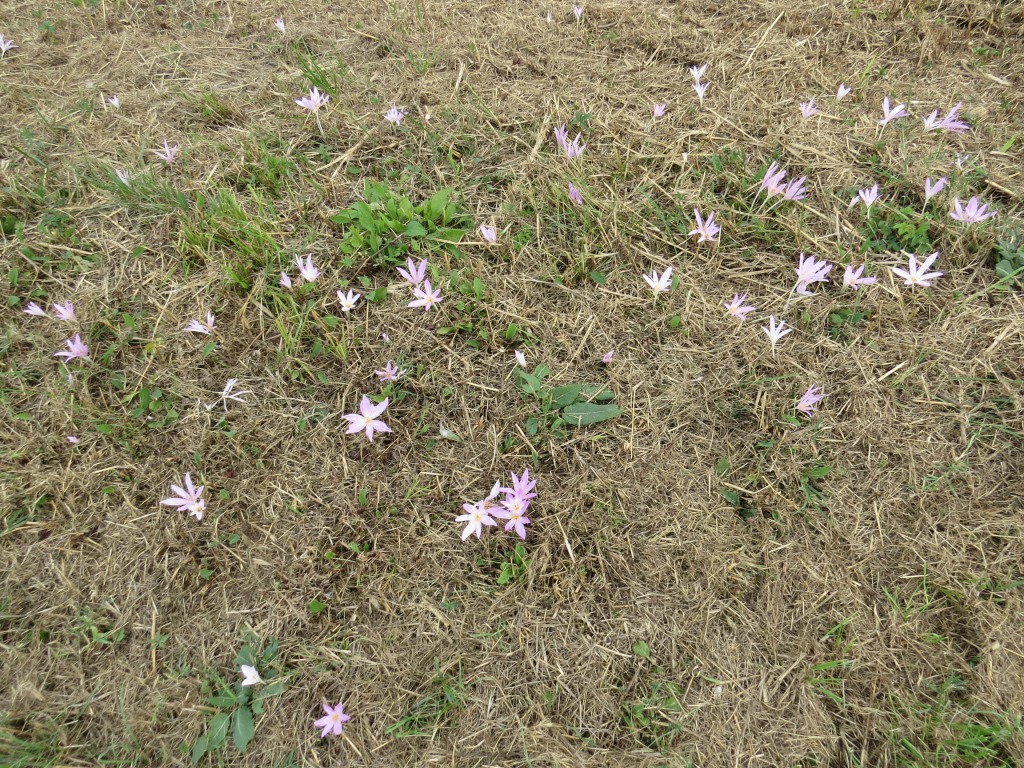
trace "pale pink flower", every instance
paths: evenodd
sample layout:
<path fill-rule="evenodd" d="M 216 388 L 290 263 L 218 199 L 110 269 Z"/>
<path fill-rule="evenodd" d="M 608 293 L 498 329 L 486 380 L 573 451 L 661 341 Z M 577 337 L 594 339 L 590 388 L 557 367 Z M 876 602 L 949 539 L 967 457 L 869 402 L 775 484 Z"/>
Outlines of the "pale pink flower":
<path fill-rule="evenodd" d="M 934 252 L 922 263 L 918 263 L 915 255 L 908 253 L 909 261 L 907 270 L 897 267 L 891 267 L 894 274 L 904 279 L 904 285 L 912 287 L 931 287 L 933 281 L 941 276 L 944 272 L 926 272 L 939 257 L 939 252 Z"/>
<path fill-rule="evenodd" d="M 322 705 L 326 715 L 315 721 L 315 726 L 322 729 L 321 738 L 325 738 L 330 734 L 337 736 L 341 735 L 343 731 L 343 725 L 351 719 L 349 715 L 345 714 L 343 705 L 340 701 L 336 707 L 332 707 L 326 704 Z"/>
<path fill-rule="evenodd" d="M 113 108 L 118 109 L 121 107 L 121 102 L 118 96 L 115 94 L 107 98 L 107 101 Z"/>
<path fill-rule="evenodd" d="M 43 309 L 34 301 L 29 301 L 23 312 L 32 316 L 43 317 L 47 317 L 47 315 Z"/>
<path fill-rule="evenodd" d="M 783 337 L 791 332 L 791 328 L 783 329 L 785 325 L 785 320 L 780 320 L 776 326 L 775 316 L 770 316 L 770 322 L 769 326 L 762 326 L 762 330 L 766 333 L 771 342 L 771 346 L 773 353 L 776 345 Z"/>
<path fill-rule="evenodd" d="M 195 486 L 192 481 L 189 472 L 184 475 L 184 488 L 178 485 L 171 484 L 170 489 L 176 496 L 159 501 L 160 505 L 174 506 L 179 511 L 186 511 L 198 521 L 202 520 L 206 506 L 206 502 L 202 497 L 205 486 Z"/>
<path fill-rule="evenodd" d="M 492 513 L 493 517 L 508 520 L 504 528 L 506 532 L 514 529 L 517 534 L 522 540 L 526 539 L 526 526 L 531 522 L 525 513 L 530 504 L 530 501 L 516 495 L 511 495 L 501 502 L 499 506 Z"/>
<path fill-rule="evenodd" d="M 514 355 L 517 362 L 524 370 L 527 366 L 527 362 L 525 357 L 523 353 L 519 350 L 515 350 Z"/>
<path fill-rule="evenodd" d="M 735 293 L 732 300 L 724 303 L 727 314 L 733 316 L 741 321 L 745 320 L 747 315 L 751 312 L 756 311 L 756 307 L 752 305 L 743 305 L 748 298 L 748 294 L 739 295 Z"/>
<path fill-rule="evenodd" d="M 957 115 L 962 106 L 962 102 L 958 102 L 943 118 L 939 119 L 939 110 L 935 110 L 927 117 L 922 120 L 926 131 L 943 130 L 955 133 L 962 133 L 966 131 L 970 128 L 969 124 L 963 121 L 957 119 Z"/>
<path fill-rule="evenodd" d="M 414 288 L 414 296 L 417 297 L 406 306 L 409 307 L 424 307 L 424 311 L 428 311 L 434 306 L 442 301 L 440 293 L 440 289 L 433 289 L 429 280 L 425 280 L 422 286 Z"/>
<path fill-rule="evenodd" d="M 18 47 L 12 39 L 5 38 L 1 33 L 0 36 L 0 58 L 11 50 Z"/>
<path fill-rule="evenodd" d="M 803 200 L 806 196 L 806 191 L 804 186 L 806 175 L 798 179 L 792 180 L 787 184 L 783 193 L 784 199 L 795 201 Z"/>
<path fill-rule="evenodd" d="M 614 350 L 610 350 L 604 354 L 601 361 L 605 364 L 609 364 L 612 362 L 614 355 Z"/>
<path fill-rule="evenodd" d="M 283 288 L 287 289 L 291 289 L 293 286 L 292 280 L 286 273 L 282 271 L 279 281 L 279 285 Z"/>
<path fill-rule="evenodd" d="M 688 233 L 690 236 L 699 235 L 698 244 L 706 241 L 710 242 L 714 242 L 717 235 L 721 230 L 714 221 L 715 213 L 712 211 L 705 222 L 701 215 L 699 209 L 694 209 L 694 213 L 696 221 L 696 228 Z"/>
<path fill-rule="evenodd" d="M 152 153 L 159 159 L 168 165 L 174 162 L 179 151 L 179 145 L 171 145 L 165 140 L 163 143 L 163 150 L 151 150 Z"/>
<path fill-rule="evenodd" d="M 218 402 L 222 402 L 225 414 L 228 412 L 228 402 L 229 400 L 244 404 L 247 402 L 240 396 L 246 394 L 251 394 L 251 391 L 244 391 L 234 392 L 234 388 L 239 380 L 233 378 L 229 378 L 217 400 L 205 406 L 206 410 L 209 411 L 216 407 Z"/>
<path fill-rule="evenodd" d="M 397 270 L 401 277 L 414 287 L 421 285 L 425 279 L 428 263 L 426 259 L 422 259 L 417 264 L 411 257 L 407 257 L 407 270 L 400 267 Z"/>
<path fill-rule="evenodd" d="M 521 478 L 514 473 L 511 473 L 512 483 L 510 487 L 503 487 L 499 488 L 499 492 L 509 495 L 516 496 L 527 500 L 536 498 L 537 494 L 533 491 L 537 483 L 536 479 L 531 480 L 528 468 L 523 471 Z M 497 494 L 492 494 L 491 498 Z"/>
<path fill-rule="evenodd" d="M 581 191 L 574 185 L 570 182 L 568 192 L 568 197 L 572 203 L 578 206 L 583 206 L 584 200 Z"/>
<path fill-rule="evenodd" d="M 479 232 L 482 238 L 487 242 L 491 244 L 495 244 L 497 240 L 496 228 L 491 226 L 481 225 L 479 228 Z"/>
<path fill-rule="evenodd" d="M 77 444 L 81 441 L 77 436 L 73 435 L 66 436 L 66 441 L 70 444 Z"/>
<path fill-rule="evenodd" d="M 319 277 L 320 273 L 319 269 L 313 264 L 312 254 L 307 254 L 306 258 L 304 263 L 301 256 L 296 256 L 295 261 L 301 276 L 307 282 L 312 283 Z"/>
<path fill-rule="evenodd" d="M 942 191 L 946 184 L 947 178 L 943 176 L 933 183 L 930 177 L 926 178 L 924 187 L 925 199 L 925 204 L 935 195 Z"/>
<path fill-rule="evenodd" d="M 204 334 L 210 334 L 215 328 L 215 314 L 208 311 L 205 322 L 193 318 L 183 329 L 183 331 Z"/>
<path fill-rule="evenodd" d="M 956 162 L 958 169 L 963 170 L 964 166 L 967 164 L 971 157 L 970 153 L 956 153 Z"/>
<path fill-rule="evenodd" d="M 556 142 L 568 159 L 575 159 L 581 156 L 587 145 L 582 142 L 582 133 L 578 132 L 572 142 L 568 142 L 568 128 L 564 122 L 559 126 L 554 128 Z"/>
<path fill-rule="evenodd" d="M 860 285 L 867 285 L 874 284 L 878 279 L 873 276 L 862 277 L 866 265 L 861 265 L 855 269 L 852 265 L 847 265 L 845 269 L 843 284 L 844 288 L 851 288 L 858 291 Z"/>
<path fill-rule="evenodd" d="M 785 185 L 784 180 L 786 175 L 786 171 L 778 166 L 777 162 L 773 161 L 766 171 L 764 176 L 760 185 L 760 189 L 766 192 L 771 197 L 781 193 L 785 190 Z"/>
<path fill-rule="evenodd" d="M 654 119 L 658 119 L 664 116 L 666 112 L 667 108 L 667 103 L 655 103 L 653 106 L 653 115 Z"/>
<path fill-rule="evenodd" d="M 500 482 L 496 482 L 489 495 L 484 499 L 475 503 L 465 503 L 461 506 L 466 513 L 455 518 L 455 522 L 465 522 L 466 526 L 461 535 L 463 542 L 475 533 L 478 539 L 482 537 L 482 526 L 496 527 L 497 523 L 488 511 L 495 506 L 490 503 L 500 491 Z"/>
<path fill-rule="evenodd" d="M 812 385 L 801 397 L 796 406 L 796 410 L 800 411 L 809 417 L 815 416 L 818 402 L 828 395 L 820 391 L 822 388 Z"/>
<path fill-rule="evenodd" d="M 281 32 L 284 33 L 286 30 L 286 26 L 284 18 L 277 18 L 274 23 L 275 27 Z"/>
<path fill-rule="evenodd" d="M 397 127 L 400 126 L 402 121 L 408 113 L 404 107 L 400 108 L 395 104 L 393 103 L 389 109 L 384 114 L 384 119 Z"/>
<path fill-rule="evenodd" d="M 385 366 L 382 370 L 376 370 L 375 374 L 380 378 L 382 382 L 386 382 L 395 381 L 407 372 L 406 369 L 399 369 L 392 360 L 388 360 Z"/>
<path fill-rule="evenodd" d="M 868 210 L 878 200 L 879 196 L 879 185 L 875 184 L 872 188 L 866 188 L 859 190 L 857 194 L 852 200 L 849 207 L 855 206 L 858 202 L 862 202 Z"/>
<path fill-rule="evenodd" d="M 688 68 L 691 75 L 695 82 L 699 82 L 705 73 L 708 65 L 706 64 L 700 66 L 692 65 Z"/>
<path fill-rule="evenodd" d="M 693 87 L 699 98 L 702 103 L 710 83 L 704 82 L 706 83 L 694 82 Z"/>
<path fill-rule="evenodd" d="M 131 172 L 125 169 L 115 169 L 115 175 L 123 185 L 128 186 L 130 183 L 132 177 Z"/>
<path fill-rule="evenodd" d="M 66 340 L 67 351 L 58 351 L 53 355 L 64 358 L 65 364 L 76 358 L 83 359 L 88 358 L 89 352 L 88 346 L 82 341 L 79 334 L 76 334 L 74 338 Z"/>
<path fill-rule="evenodd" d="M 799 103 L 799 109 L 804 119 L 808 119 L 818 113 L 818 110 L 815 104 L 815 99 L 811 98 L 808 102 L 803 102 Z"/>
<path fill-rule="evenodd" d="M 841 83 L 838 87 L 836 95 L 836 100 L 839 101 L 843 100 L 850 92 L 851 94 L 852 89 Z"/>
<path fill-rule="evenodd" d="M 355 293 L 351 290 L 344 294 L 340 289 L 336 291 L 339 302 L 342 311 L 346 313 L 353 310 L 361 296 L 361 294 Z"/>
<path fill-rule="evenodd" d="M 378 419 L 388 407 L 389 397 L 375 405 L 371 402 L 368 396 L 364 395 L 360 403 L 360 413 L 347 414 L 342 417 L 351 422 L 345 434 L 353 434 L 364 430 L 368 439 L 372 442 L 374 432 L 392 432 L 391 428 Z"/>
<path fill-rule="evenodd" d="M 55 303 L 51 306 L 58 320 L 70 322 L 75 320 L 74 304 L 71 302 L 66 302 L 63 304 Z"/>
<path fill-rule="evenodd" d="M 322 93 L 314 86 L 307 96 L 299 99 L 295 100 L 296 104 L 315 113 L 329 102 L 330 98 L 328 94 Z"/>
<path fill-rule="evenodd" d="M 954 209 L 950 214 L 950 218 L 965 223 L 979 223 L 997 215 L 997 211 L 988 212 L 988 204 L 981 204 L 978 196 L 972 196 L 965 206 L 958 197 L 953 199 Z"/>
<path fill-rule="evenodd" d="M 574 4 L 573 8 L 573 12 L 576 19 L 580 20 L 584 12 L 584 8 L 578 4 Z"/>
<path fill-rule="evenodd" d="M 892 120 L 909 116 L 905 104 L 900 104 L 895 107 L 891 107 L 890 96 L 885 96 L 882 104 L 883 118 L 877 122 L 879 125 L 884 127 Z"/>
<path fill-rule="evenodd" d="M 644 274 L 643 278 L 656 294 L 669 291 L 671 286 L 672 270 L 672 266 L 668 266 L 660 276 L 657 271 L 653 269 L 650 276 Z"/>
<path fill-rule="evenodd" d="M 823 260 L 819 261 L 813 256 L 805 256 L 802 252 L 799 257 L 799 266 L 795 269 L 798 280 L 795 290 L 802 295 L 812 295 L 807 286 L 817 282 L 829 282 L 825 276 L 831 271 L 832 265 Z"/>
<path fill-rule="evenodd" d="M 259 674 L 257 669 L 253 666 L 242 664 L 240 667 L 243 677 L 241 684 L 242 687 L 249 687 L 263 682 L 263 680 Z"/>

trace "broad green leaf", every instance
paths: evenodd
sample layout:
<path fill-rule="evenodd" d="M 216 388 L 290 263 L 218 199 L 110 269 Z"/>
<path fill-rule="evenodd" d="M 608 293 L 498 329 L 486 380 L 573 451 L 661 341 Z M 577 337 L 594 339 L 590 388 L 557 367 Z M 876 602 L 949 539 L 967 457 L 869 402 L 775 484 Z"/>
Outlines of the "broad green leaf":
<path fill-rule="evenodd" d="M 648 645 L 645 641 L 641 640 L 633 644 L 632 649 L 636 655 L 645 658 L 650 658 L 650 649 Z"/>
<path fill-rule="evenodd" d="M 423 237 L 427 235 L 426 229 L 417 221 L 414 220 L 407 223 L 404 233 L 405 235 L 411 237 Z"/>
<path fill-rule="evenodd" d="M 222 746 L 226 739 L 229 730 L 230 722 L 230 715 L 224 711 L 216 715 L 211 719 L 206 738 L 209 750 L 218 750 Z"/>
<path fill-rule="evenodd" d="M 312 599 L 308 605 L 309 612 L 315 615 L 320 613 L 326 608 L 326 604 L 316 599 Z"/>
<path fill-rule="evenodd" d="M 564 408 L 576 402 L 579 397 L 584 384 L 571 384 L 566 386 L 557 387 L 551 390 L 552 402 L 554 408 L 559 409 Z"/>
<path fill-rule="evenodd" d="M 193 765 L 199 764 L 199 762 L 207 752 L 207 746 L 208 742 L 207 737 L 204 735 L 199 737 L 195 743 L 191 754 L 191 758 Z"/>
<path fill-rule="evenodd" d="M 613 404 L 585 403 L 577 403 L 562 409 L 562 417 L 566 423 L 572 426 L 582 427 L 606 421 L 619 416 L 622 412 L 618 406 Z"/>
<path fill-rule="evenodd" d="M 233 739 L 235 746 L 239 752 L 244 752 L 255 734 L 255 727 L 252 712 L 246 707 L 239 707 L 235 712 L 233 734 Z"/>

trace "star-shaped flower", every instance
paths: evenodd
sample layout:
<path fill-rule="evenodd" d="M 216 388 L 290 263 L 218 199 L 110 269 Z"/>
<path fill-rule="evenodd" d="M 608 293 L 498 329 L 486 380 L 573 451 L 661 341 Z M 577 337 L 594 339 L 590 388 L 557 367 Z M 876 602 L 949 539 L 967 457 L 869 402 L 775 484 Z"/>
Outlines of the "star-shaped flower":
<path fill-rule="evenodd" d="M 7 39 L 0 33 L 0 58 L 11 50 L 18 47 L 12 39 Z"/>
<path fill-rule="evenodd" d="M 849 207 L 855 206 L 858 202 L 863 202 L 866 208 L 870 209 L 873 204 L 879 199 L 879 185 L 876 184 L 872 187 L 859 190 L 857 194 L 852 200 Z"/>
<path fill-rule="evenodd" d="M 424 282 L 428 263 L 426 259 L 422 259 L 417 263 L 411 257 L 407 257 L 407 270 L 400 267 L 397 270 L 401 277 L 414 287 L 421 285 Z"/>
<path fill-rule="evenodd" d="M 302 107 L 315 113 L 329 102 L 330 98 L 328 94 L 322 93 L 314 86 L 307 96 L 296 100 L 295 103 Z"/>
<path fill-rule="evenodd" d="M 151 150 L 152 153 L 159 159 L 168 165 L 174 162 L 179 151 L 179 145 L 171 145 L 165 140 L 163 143 L 163 150 Z"/>
<path fill-rule="evenodd" d="M 690 236 L 699 235 L 698 244 L 706 241 L 710 242 L 714 242 L 716 237 L 721 230 L 714 221 L 715 212 L 711 212 L 705 222 L 701 215 L 699 209 L 694 209 L 694 214 L 696 221 L 696 228 L 688 233 Z"/>
<path fill-rule="evenodd" d="M 748 298 L 748 294 L 739 295 L 735 293 L 732 300 L 724 303 L 727 314 L 743 321 L 750 312 L 756 311 L 756 307 L 752 305 L 743 305 Z"/>
<path fill-rule="evenodd" d="M 972 196 L 965 206 L 958 197 L 953 199 L 954 209 L 950 214 L 950 218 L 965 223 L 979 223 L 997 215 L 997 211 L 988 212 L 988 204 L 981 204 L 978 196 Z"/>
<path fill-rule="evenodd" d="M 345 714 L 343 705 L 340 701 L 336 707 L 332 707 L 326 704 L 322 705 L 326 715 L 315 721 L 315 726 L 322 729 L 321 738 L 325 738 L 330 734 L 337 736 L 342 734 L 343 729 L 343 725 L 351 719 L 349 715 Z"/>
<path fill-rule="evenodd" d="M 240 396 L 246 394 L 251 394 L 251 391 L 244 391 L 234 392 L 234 388 L 237 384 L 238 380 L 234 378 L 229 378 L 217 400 L 204 406 L 208 412 L 216 406 L 218 402 L 222 402 L 225 414 L 228 412 L 228 402 L 229 400 L 244 404 L 247 402 Z"/>
<path fill-rule="evenodd" d="M 46 313 L 35 301 L 29 301 L 23 311 L 23 312 L 31 316 L 43 317 L 47 317 Z"/>
<path fill-rule="evenodd" d="M 461 539 L 464 541 L 474 534 L 481 539 L 483 526 L 496 527 L 497 523 L 491 515 L 490 510 L 495 506 L 490 503 L 500 491 L 500 483 L 495 483 L 489 495 L 484 499 L 475 503 L 465 503 L 461 506 L 466 513 L 455 518 L 455 522 L 465 522 L 466 526 L 461 535 Z"/>
<path fill-rule="evenodd" d="M 556 142 L 567 158 L 571 160 L 579 157 L 583 152 L 587 145 L 582 142 L 582 133 L 578 132 L 572 142 L 568 142 L 568 128 L 564 122 L 561 125 L 554 128 Z"/>
<path fill-rule="evenodd" d="M 394 102 L 389 109 L 384 114 L 384 119 L 397 127 L 401 124 L 402 121 L 408 113 L 404 107 L 399 108 Z"/>
<path fill-rule="evenodd" d="M 781 319 L 777 325 L 773 314 L 770 318 L 770 322 L 769 326 L 762 326 L 762 330 L 766 333 L 771 342 L 771 347 L 774 354 L 776 343 L 793 330 L 790 328 L 784 329 L 785 321 Z"/>
<path fill-rule="evenodd" d="M 371 402 L 368 396 L 364 395 L 360 403 L 360 413 L 347 414 L 342 417 L 351 422 L 345 434 L 353 434 L 364 430 L 371 443 L 375 432 L 392 432 L 391 428 L 377 418 L 384 413 L 389 403 L 389 397 L 375 405 Z"/>
<path fill-rule="evenodd" d="M 192 481 L 189 472 L 184 475 L 184 488 L 178 485 L 171 484 L 170 489 L 176 496 L 159 501 L 161 505 L 174 506 L 179 511 L 186 511 L 198 521 L 202 520 L 206 507 L 206 503 L 202 496 L 206 486 L 195 486 Z"/>
<path fill-rule="evenodd" d="M 706 83 L 694 82 L 693 87 L 698 96 L 701 103 L 702 103 L 710 83 L 704 82 Z"/>
<path fill-rule="evenodd" d="M 818 110 L 815 104 L 815 99 L 811 98 L 808 102 L 799 102 L 799 109 L 804 119 L 808 119 L 818 113 Z"/>
<path fill-rule="evenodd" d="M 818 402 L 828 395 L 820 391 L 822 388 L 812 385 L 801 397 L 796 406 L 796 410 L 800 411 L 809 417 L 813 416 L 816 412 Z"/>
<path fill-rule="evenodd" d="M 672 266 L 668 266 L 660 276 L 657 271 L 653 269 L 650 276 L 644 274 L 643 278 L 656 294 L 669 291 L 671 286 L 672 270 Z"/>
<path fill-rule="evenodd" d="M 883 127 L 893 120 L 896 119 L 909 116 L 904 103 L 891 108 L 890 96 L 885 96 L 882 104 L 883 118 L 877 122 Z"/>
<path fill-rule="evenodd" d="M 351 290 L 344 294 L 341 290 L 337 290 L 337 295 L 342 311 L 346 313 L 353 310 L 361 296 L 361 294 L 355 293 Z"/>
<path fill-rule="evenodd" d="M 417 297 L 406 306 L 411 307 L 423 307 L 425 311 L 428 311 L 434 306 L 442 301 L 440 289 L 433 289 L 429 280 L 425 280 L 422 286 L 414 288 L 414 296 Z"/>
<path fill-rule="evenodd" d="M 878 279 L 873 276 L 862 277 L 866 265 L 861 265 L 855 269 L 852 265 L 847 265 L 845 269 L 843 284 L 844 288 L 851 288 L 858 291 L 860 285 L 867 285 L 874 284 Z"/>
<path fill-rule="evenodd" d="M 655 103 L 652 110 L 654 119 L 658 119 L 664 116 L 666 112 L 667 108 L 667 103 Z"/>
<path fill-rule="evenodd" d="M 944 272 L 926 272 L 939 256 L 939 252 L 934 252 L 922 263 L 918 263 L 915 255 L 908 253 L 909 262 L 907 270 L 897 267 L 891 267 L 893 273 L 904 279 L 904 285 L 915 287 L 931 287 L 933 281 L 941 276 Z"/>
<path fill-rule="evenodd" d="M 705 74 L 708 65 L 706 64 L 700 66 L 692 65 L 688 68 L 690 73 L 695 82 L 699 82 Z"/>
<path fill-rule="evenodd" d="M 405 369 L 399 369 L 392 360 L 388 360 L 385 366 L 382 370 L 376 370 L 375 374 L 380 378 L 382 382 L 386 382 L 395 381 L 407 372 Z"/>
<path fill-rule="evenodd" d="M 798 280 L 795 290 L 802 295 L 812 295 L 807 286 L 817 282 L 829 282 L 825 276 L 831 271 L 832 265 L 823 260 L 819 261 L 813 256 L 806 256 L 801 252 L 798 266 L 795 270 Z"/>
<path fill-rule="evenodd" d="M 215 314 L 208 311 L 205 322 L 193 318 L 183 329 L 183 331 L 204 334 L 210 334 L 215 328 Z"/>
<path fill-rule="evenodd" d="M 74 359 L 84 359 L 88 358 L 89 352 L 88 346 L 82 341 L 80 335 L 76 334 L 73 339 L 68 339 L 65 343 L 68 348 L 67 351 L 59 351 L 53 354 L 55 356 L 64 358 L 64 362 L 67 363 Z"/>
<path fill-rule="evenodd" d="M 946 184 L 947 178 L 944 176 L 933 182 L 930 176 L 926 178 L 924 187 L 925 199 L 925 204 L 935 195 L 942 191 Z"/>

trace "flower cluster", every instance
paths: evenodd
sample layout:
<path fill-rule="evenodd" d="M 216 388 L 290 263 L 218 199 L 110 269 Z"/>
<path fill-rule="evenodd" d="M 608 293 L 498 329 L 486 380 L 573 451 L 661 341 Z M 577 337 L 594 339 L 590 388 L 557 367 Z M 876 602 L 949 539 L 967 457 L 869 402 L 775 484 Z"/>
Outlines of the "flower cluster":
<path fill-rule="evenodd" d="M 504 531 L 514 531 L 522 540 L 526 539 L 526 527 L 532 521 L 525 515 L 532 500 L 538 496 L 533 490 L 537 481 L 531 480 L 527 468 L 519 478 L 512 472 L 512 487 L 501 487 L 500 481 L 496 482 L 487 497 L 477 502 L 468 502 L 461 505 L 466 514 L 457 516 L 454 521 L 467 523 L 460 537 L 465 540 L 474 534 L 480 539 L 484 527 L 498 527 L 497 519 L 507 520 Z M 500 493 L 505 497 L 499 501 L 494 501 Z"/>

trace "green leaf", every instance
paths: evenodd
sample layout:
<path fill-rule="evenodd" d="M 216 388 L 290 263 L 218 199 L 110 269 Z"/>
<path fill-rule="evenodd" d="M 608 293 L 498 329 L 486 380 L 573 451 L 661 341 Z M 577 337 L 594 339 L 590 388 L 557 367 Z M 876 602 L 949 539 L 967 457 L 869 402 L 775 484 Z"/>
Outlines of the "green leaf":
<path fill-rule="evenodd" d="M 731 465 L 728 459 L 723 457 L 715 464 L 714 471 L 720 476 L 724 476 L 729 472 Z"/>
<path fill-rule="evenodd" d="M 207 703 L 211 706 L 222 708 L 231 707 L 237 702 L 233 695 L 215 695 L 207 698 Z"/>
<path fill-rule="evenodd" d="M 722 497 L 730 504 L 735 507 L 740 507 L 740 496 L 738 492 L 734 490 L 720 489 L 719 492 Z"/>
<path fill-rule="evenodd" d="M 98 432 L 105 434 L 111 434 L 113 431 L 113 426 L 106 424 L 100 424 L 96 426 Z"/>
<path fill-rule="evenodd" d="M 427 232 L 423 225 L 417 221 L 413 220 L 408 222 L 405 229 L 404 234 L 409 237 L 423 237 L 427 235 Z"/>
<path fill-rule="evenodd" d="M 554 408 L 559 409 L 564 408 L 576 402 L 583 388 L 584 384 L 572 384 L 554 388 L 551 390 L 552 402 Z"/>
<path fill-rule="evenodd" d="M 444 188 L 435 193 L 426 204 L 425 209 L 426 218 L 432 221 L 436 221 L 442 217 L 449 197 L 452 191 L 450 188 Z"/>
<path fill-rule="evenodd" d="M 577 403 L 562 409 L 562 417 L 568 425 L 579 427 L 586 426 L 610 420 L 620 415 L 622 411 L 617 405 L 611 404 L 587 403 Z"/>
<path fill-rule="evenodd" d="M 233 734 L 233 739 L 235 746 L 239 752 L 244 752 L 255 734 L 255 727 L 252 713 L 248 707 L 239 707 L 235 712 Z"/>
<path fill-rule="evenodd" d="M 326 604 L 316 599 L 312 599 L 308 604 L 308 608 L 311 614 L 315 615 L 320 613 L 327 607 Z"/>
<path fill-rule="evenodd" d="M 643 658 L 650 658 L 650 649 L 648 645 L 645 641 L 641 640 L 633 644 L 632 649 L 635 654 Z"/>
<path fill-rule="evenodd" d="M 822 465 L 814 467 L 805 474 L 806 477 L 816 479 L 825 478 L 830 474 L 832 469 L 830 465 Z"/>
<path fill-rule="evenodd" d="M 542 384 L 538 377 L 521 369 L 517 368 L 516 373 L 520 386 L 526 394 L 533 395 L 537 395 L 540 393 Z"/>
<path fill-rule="evenodd" d="M 497 584 L 502 585 L 506 584 L 513 578 L 513 569 L 511 563 L 504 563 L 500 574 L 497 579 Z"/>
<path fill-rule="evenodd" d="M 595 284 L 604 285 L 607 281 L 606 277 L 603 273 L 596 271 L 592 271 L 589 276 Z"/>
<path fill-rule="evenodd" d="M 206 738 L 209 750 L 218 750 L 222 746 L 226 739 L 229 730 L 230 722 L 230 714 L 222 712 L 216 715 L 211 719 Z"/>
<path fill-rule="evenodd" d="M 384 301 L 387 296 L 387 289 L 385 285 L 365 294 L 367 301 L 378 303 Z"/>
<path fill-rule="evenodd" d="M 199 762 L 207 752 L 208 741 L 207 736 L 203 735 L 198 738 L 193 747 L 191 755 L 191 759 L 194 766 L 199 763 Z"/>

